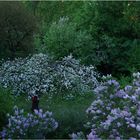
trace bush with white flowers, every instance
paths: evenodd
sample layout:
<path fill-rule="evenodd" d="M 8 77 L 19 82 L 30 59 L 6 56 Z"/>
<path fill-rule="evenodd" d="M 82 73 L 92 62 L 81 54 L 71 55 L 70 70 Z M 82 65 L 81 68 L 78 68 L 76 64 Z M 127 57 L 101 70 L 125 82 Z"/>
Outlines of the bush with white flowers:
<path fill-rule="evenodd" d="M 52 113 L 47 111 L 48 112 L 43 112 L 43 110 L 42 109 L 34 111 L 34 114 L 29 113 L 27 114 L 24 113 L 24 110 L 21 110 L 16 107 L 14 107 L 14 114 L 12 115 L 8 115 L 9 121 L 7 127 L 3 128 L 3 129 L 0 133 L 0 138 L 5 139 L 10 138 L 14 139 L 25 138 L 46 138 L 48 133 L 53 131 L 58 127 L 58 123 L 52 117 Z"/>
<path fill-rule="evenodd" d="M 84 125 L 87 129 L 91 129 L 92 130 L 90 134 L 86 136 L 89 139 L 94 139 L 98 138 L 103 139 L 140 139 L 140 73 L 135 73 L 133 74 L 134 78 L 133 83 L 130 85 L 125 86 L 122 90 L 119 84 L 116 80 L 111 80 L 111 79 L 106 81 L 96 88 L 95 87 L 94 93 L 96 94 L 96 98 L 91 105 L 86 111 L 90 121 L 86 124 Z M 72 138 L 76 138 L 76 139 L 80 137 L 81 136 L 73 133 L 71 136 Z M 77 134 L 81 134 L 83 133 L 79 133 Z M 82 134 L 81 137 L 82 139 Z"/>
<path fill-rule="evenodd" d="M 95 71 L 94 67 L 92 66 L 87 66 L 81 65 L 79 61 L 74 59 L 71 55 L 62 59 L 63 60 L 57 61 L 53 61 L 48 55 L 44 54 L 35 54 L 35 55 L 23 59 L 19 58 L 18 58 L 13 61 L 7 61 L 3 63 L 0 67 L 0 83 L 3 87 L 7 88 L 8 87 L 12 88 L 14 93 L 16 94 L 27 93 L 29 96 L 37 94 L 47 93 L 51 95 L 56 93 L 61 94 L 70 92 L 73 93 L 85 93 L 90 91 L 95 87 L 99 84 L 98 83 L 97 79 L 98 75 Z"/>

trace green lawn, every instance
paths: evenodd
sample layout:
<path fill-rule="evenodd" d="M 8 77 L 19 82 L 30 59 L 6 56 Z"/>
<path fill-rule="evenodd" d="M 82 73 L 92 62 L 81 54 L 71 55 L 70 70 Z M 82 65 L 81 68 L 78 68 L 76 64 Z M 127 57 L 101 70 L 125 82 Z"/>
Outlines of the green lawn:
<path fill-rule="evenodd" d="M 52 99 L 48 99 L 47 96 L 44 96 L 40 98 L 39 107 L 43 109 L 44 111 L 48 111 L 46 110 L 53 112 L 54 118 L 58 121 L 59 125 L 58 129 L 54 132 L 53 133 L 48 135 L 47 138 L 61 138 L 59 139 L 65 138 L 69 138 L 68 134 L 72 134 L 71 133 L 83 130 L 84 131 L 83 123 L 87 121 L 87 119 L 88 119 L 85 112 L 94 99 L 94 95 L 90 93 L 84 96 L 79 96 L 72 100 L 69 100 L 67 101 L 58 97 Z M 23 108 L 25 111 L 30 112 L 31 112 L 31 101 L 26 100 L 26 97 L 21 96 L 21 97 L 16 98 L 15 103 L 19 108 Z"/>

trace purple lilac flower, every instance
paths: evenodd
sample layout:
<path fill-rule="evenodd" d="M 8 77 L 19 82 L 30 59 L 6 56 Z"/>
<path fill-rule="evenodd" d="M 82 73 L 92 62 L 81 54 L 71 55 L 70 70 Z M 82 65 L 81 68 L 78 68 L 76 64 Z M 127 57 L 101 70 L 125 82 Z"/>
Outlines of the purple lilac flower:
<path fill-rule="evenodd" d="M 105 86 L 98 86 L 98 87 L 94 89 L 94 91 L 97 95 L 98 94 L 102 92 L 105 92 L 107 89 L 107 87 Z"/>
<path fill-rule="evenodd" d="M 115 85 L 115 81 L 109 80 L 108 82 L 102 83 L 102 85 L 95 89 L 96 93 L 100 93 L 102 94 L 97 94 L 95 100 L 87 110 L 87 113 L 90 113 L 91 117 L 92 117 L 90 123 L 89 127 L 94 129 L 98 132 L 98 136 L 103 136 L 104 134 L 106 135 L 106 139 L 110 138 L 113 139 L 117 139 L 119 140 L 126 137 L 133 140 L 137 139 L 135 137 L 139 138 L 140 136 L 140 106 L 139 96 L 140 94 L 140 73 L 135 77 L 138 79 L 134 79 L 135 84 L 131 86 L 129 85 L 125 86 L 125 88 L 119 89 L 117 89 L 117 92 L 115 86 L 111 88 L 107 88 L 111 85 Z M 132 130 L 127 135 L 121 132 L 120 133 L 121 129 L 122 129 L 126 131 Z M 89 135 L 89 139 L 95 139 L 93 136 L 97 134 L 90 133 Z M 103 90 L 105 89 L 101 87 L 105 85 L 106 85 L 107 89 L 108 90 Z M 98 99 L 102 101 L 102 105 L 98 103 Z M 103 112 L 100 114 L 98 114 L 98 110 L 100 110 Z M 114 98 L 113 95 L 114 95 L 120 98 Z M 113 128 L 117 128 L 115 129 L 113 131 Z M 107 132 L 108 133 L 110 134 L 108 136 Z M 115 90 L 111 89 L 114 88 Z M 102 114 L 106 113 L 105 114 L 105 115 Z"/>
<path fill-rule="evenodd" d="M 133 85 L 139 87 L 140 85 L 140 81 L 134 80 L 133 83 Z"/>
<path fill-rule="evenodd" d="M 140 125 L 137 125 L 136 128 L 136 130 L 140 132 Z"/>
<path fill-rule="evenodd" d="M 96 133 L 93 129 L 88 136 L 87 134 L 87 139 L 90 140 L 101 140 L 98 136 L 97 134 L 96 136 Z"/>
<path fill-rule="evenodd" d="M 84 137 L 84 136 L 83 132 L 78 132 L 75 134 L 76 133 L 72 133 L 70 136 L 72 139 L 73 140 L 83 139 Z"/>
<path fill-rule="evenodd" d="M 4 130 L 0 132 L 0 138 L 5 138 L 7 134 L 7 132 L 5 128 Z"/>
<path fill-rule="evenodd" d="M 16 114 L 10 116 L 9 114 L 8 118 L 9 116 L 9 122 L 8 127 L 4 128 L 2 132 L 0 134 L 1 134 L 3 138 L 11 137 L 24 138 L 24 137 L 27 133 L 27 131 L 29 135 L 30 134 L 30 130 L 35 127 L 36 128 L 37 126 L 38 130 L 38 132 L 36 129 L 35 133 L 42 133 L 44 135 L 47 131 L 49 128 L 49 131 L 53 131 L 58 127 L 58 123 L 49 115 L 53 114 L 49 112 L 43 112 L 43 110 L 36 111 L 36 113 L 35 114 L 31 114 L 29 113 L 26 115 L 24 115 L 24 111 L 20 111 L 16 106 L 16 108 L 13 109 L 15 110 L 14 113 Z M 48 115 L 42 115 L 44 114 L 50 114 Z M 5 135 L 5 132 L 7 132 L 7 135 Z M 17 117 L 17 113 L 18 111 L 18 115 Z M 20 112 L 20 115 L 19 113 Z M 45 117 L 42 117 L 43 116 Z"/>
<path fill-rule="evenodd" d="M 140 116 L 140 107 L 138 107 L 137 111 L 137 115 Z"/>
<path fill-rule="evenodd" d="M 138 140 L 136 138 L 132 137 L 130 137 L 129 140 Z"/>
<path fill-rule="evenodd" d="M 126 96 L 127 98 L 127 95 L 125 91 L 124 90 L 121 90 L 117 91 L 115 95 L 120 98 L 122 98 Z"/>
<path fill-rule="evenodd" d="M 74 133 L 72 133 L 71 136 L 72 140 L 74 140 L 78 139 L 78 136 Z"/>
<path fill-rule="evenodd" d="M 133 88 L 132 86 L 128 85 L 126 87 L 125 85 L 125 90 L 126 92 L 130 92 Z"/>
<path fill-rule="evenodd" d="M 135 88 L 135 93 L 138 95 L 140 95 L 140 88 L 139 86 L 136 90 Z"/>
<path fill-rule="evenodd" d="M 114 139 L 116 140 L 120 140 L 122 139 L 118 136 Z"/>
<path fill-rule="evenodd" d="M 128 124 L 133 128 L 137 127 L 136 126 L 136 125 L 132 123 L 133 124 Z"/>
<path fill-rule="evenodd" d="M 109 80 L 106 82 L 110 85 L 114 85 L 117 90 L 120 86 L 119 83 L 115 80 Z"/>

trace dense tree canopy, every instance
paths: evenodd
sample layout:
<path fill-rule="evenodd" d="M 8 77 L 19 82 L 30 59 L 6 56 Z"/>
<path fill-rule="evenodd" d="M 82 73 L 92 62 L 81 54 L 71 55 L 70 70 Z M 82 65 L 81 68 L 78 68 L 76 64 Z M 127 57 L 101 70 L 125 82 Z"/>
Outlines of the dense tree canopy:
<path fill-rule="evenodd" d="M 0 2 L 0 57 L 6 58 L 7 57 L 13 58 L 19 56 L 24 56 L 32 52 L 33 50 L 33 34 L 35 31 L 35 25 L 36 27 L 35 19 L 32 14 L 28 11 L 27 10 L 22 3 L 18 2 Z"/>
<path fill-rule="evenodd" d="M 140 50 L 138 46 L 139 42 L 140 22 L 139 15 L 140 9 L 139 2 L 132 1 L 116 2 L 115 1 L 107 2 L 91 1 L 87 2 L 82 1 L 80 2 L 60 2 L 42 2 L 38 3 L 36 10 L 37 14 L 44 22 L 43 30 L 45 37 L 45 49 L 55 55 L 61 57 L 68 54 L 68 53 L 72 53 L 75 57 L 82 59 L 82 62 L 86 64 L 93 64 L 97 66 L 98 70 L 104 73 L 111 73 L 115 74 L 119 73 L 128 74 L 135 69 L 139 69 L 140 62 L 140 58 L 137 54 Z M 65 26 L 59 26 L 59 20 L 62 17 L 69 17 L 69 23 L 65 23 L 64 22 Z M 79 32 L 84 33 L 82 32 L 86 32 L 85 38 L 81 39 L 81 36 L 78 36 Z M 61 28 L 54 28 L 54 21 L 57 26 Z M 83 40 L 84 41 L 79 44 L 79 40 Z M 75 41 L 72 41 L 74 37 Z M 70 47 L 67 46 L 68 43 Z M 47 34 L 49 35 L 47 38 Z"/>
<path fill-rule="evenodd" d="M 81 62 L 88 65 L 92 64 L 96 66 L 100 72 L 106 73 L 119 74 L 117 73 L 127 74 L 131 73 L 135 69 L 139 70 L 140 62 L 139 52 L 140 52 L 139 46 L 140 30 L 140 19 L 139 15 L 140 9 L 140 2 L 136 1 L 127 1 L 117 2 L 113 1 L 109 2 L 105 1 L 104 2 L 98 1 L 79 1 L 81 2 L 73 1 L 32 1 L 26 2 L 5 2 L 1 2 L 1 11 L 0 15 L 1 25 L 1 32 L 0 30 L 1 38 L 1 50 L 6 50 L 1 52 L 1 57 L 4 57 L 5 53 L 8 56 L 21 56 L 29 53 L 33 51 L 32 43 L 36 47 L 36 51 L 46 53 L 48 52 L 54 55 L 54 58 L 60 59 L 64 56 L 71 54 L 73 54 L 76 58 L 81 59 Z M 40 29 L 38 33 L 34 35 L 34 41 L 35 42 L 31 41 L 35 27 L 35 23 L 34 16 L 38 22 L 38 28 Z M 60 21 L 63 19 L 69 19 L 63 21 L 60 26 Z M 8 16 L 8 20 L 4 19 Z M 19 11 L 18 14 L 14 11 Z M 7 6 L 10 8 L 5 8 Z"/>
<path fill-rule="evenodd" d="M 51 1 L 25 1 L 23 0 L 18 2 L 13 1 L 1 1 L 0 4 L 0 139 L 67 139 L 71 138 L 74 140 L 84 139 L 93 140 L 111 139 L 119 140 L 124 139 L 135 140 L 140 139 L 140 1 L 90 1 L 86 0 L 78 1 L 67 1 L 63 0 Z M 36 103 L 37 107 L 32 107 Z M 31 102 L 33 103 L 31 108 Z"/>

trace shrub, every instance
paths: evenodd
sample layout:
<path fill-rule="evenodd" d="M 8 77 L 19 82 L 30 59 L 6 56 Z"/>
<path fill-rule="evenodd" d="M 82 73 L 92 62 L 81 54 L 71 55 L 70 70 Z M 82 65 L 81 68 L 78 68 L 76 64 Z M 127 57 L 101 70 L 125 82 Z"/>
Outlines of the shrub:
<path fill-rule="evenodd" d="M 43 52 L 42 48 L 43 48 L 42 40 L 40 35 L 38 34 L 37 33 L 34 37 L 34 42 L 35 50 L 38 54 L 38 52 Z"/>
<path fill-rule="evenodd" d="M 104 74 L 109 73 L 113 74 L 113 75 L 117 76 L 121 74 L 130 75 L 130 72 L 132 72 L 132 68 L 136 68 L 137 72 L 139 69 L 140 62 L 139 53 L 139 49 L 138 45 L 140 41 L 139 38 L 139 34 L 140 30 L 139 26 L 139 19 L 140 3 L 135 1 L 131 2 L 130 1 L 124 2 L 124 1 L 119 3 L 114 1 L 110 2 L 95 1 L 91 1 L 84 3 L 83 8 L 77 15 L 76 17 L 80 17 L 74 20 L 77 24 L 77 28 L 82 30 L 84 29 L 88 31 L 92 36 L 92 40 L 97 45 L 93 45 L 90 49 L 88 45 L 86 46 L 89 51 L 86 55 L 90 57 L 89 62 L 91 64 L 96 64 L 98 70 Z M 91 59 L 94 58 L 96 59 Z"/>
<path fill-rule="evenodd" d="M 76 28 L 76 24 L 69 22 L 69 18 L 67 17 L 62 17 L 64 18 L 59 18 L 61 19 L 57 22 L 54 22 L 49 28 L 46 32 L 46 34 L 44 37 L 44 45 L 45 45 L 43 53 L 44 52 L 48 52 L 52 54 L 56 59 L 59 59 L 65 56 L 67 56 L 71 53 L 74 57 L 82 58 L 85 53 L 84 52 L 84 51 L 87 46 L 90 47 L 91 43 L 92 44 L 91 40 L 91 36 L 85 31 L 78 31 Z"/>
<path fill-rule="evenodd" d="M 32 13 L 27 10 L 21 2 L 0 2 L 0 56 L 1 58 L 5 58 L 9 57 L 12 58 L 20 56 L 25 56 L 30 53 L 33 52 L 33 46 L 32 42 L 33 36 L 35 30 L 36 24 L 35 19 L 32 14 Z"/>
<path fill-rule="evenodd" d="M 13 115 L 9 115 L 9 122 L 7 126 L 8 127 L 3 128 L 3 131 L 0 132 L 0 137 L 4 139 L 5 138 L 11 139 L 18 138 L 45 138 L 45 135 L 50 132 L 55 130 L 58 126 L 58 124 L 52 117 L 52 113 L 47 111 L 48 112 L 43 112 L 43 111 L 41 108 L 38 112 L 38 110 L 35 110 L 35 114 L 33 114 L 29 113 L 25 115 L 24 110 L 22 110 L 18 109 L 15 105 L 14 109 L 14 113 Z"/>
<path fill-rule="evenodd" d="M 83 5 L 83 1 L 54 1 L 56 2 L 52 1 L 26 1 L 28 2 L 24 2 L 27 7 L 34 12 L 34 14 L 47 23 L 47 25 L 49 25 L 55 21 L 58 21 L 60 17 L 67 16 L 69 16 L 71 21 L 75 16 L 78 11 L 79 13 L 79 8 Z"/>
<path fill-rule="evenodd" d="M 17 95 L 24 93 L 26 93 L 30 96 L 37 94 L 41 95 L 42 93 L 46 93 L 50 95 L 50 96 L 58 94 L 63 96 L 64 94 L 68 95 L 70 93 L 76 94 L 78 93 L 83 94 L 89 92 L 96 86 L 97 86 L 98 82 L 97 77 L 98 79 L 98 74 L 93 66 L 88 67 L 80 64 L 78 60 L 74 59 L 71 55 L 67 57 L 64 57 L 62 60 L 58 61 L 53 61 L 48 55 L 42 54 L 37 54 L 23 59 L 19 58 L 12 61 L 5 61 L 0 68 L 0 83 L 3 87 L 7 88 L 8 87 L 12 87 L 14 93 Z"/>
<path fill-rule="evenodd" d="M 133 75 L 134 79 L 132 84 L 130 85 L 126 85 L 122 90 L 120 87 L 119 83 L 115 80 L 111 80 L 111 79 L 104 82 L 94 90 L 95 94 L 96 94 L 96 98 L 91 105 L 86 111 L 87 114 L 90 120 L 84 127 L 91 128 L 95 135 L 95 133 L 99 138 L 106 139 L 129 139 L 133 138 L 135 139 L 140 138 L 140 104 L 139 100 L 140 90 L 139 85 L 140 87 L 140 73 L 134 73 Z M 128 132 L 130 133 L 125 133 Z"/>
<path fill-rule="evenodd" d="M 6 115 L 7 113 L 12 111 L 13 103 L 14 105 L 14 100 L 12 96 L 10 91 L 2 88 L 0 86 L 0 129 L 7 123 L 7 119 Z"/>

